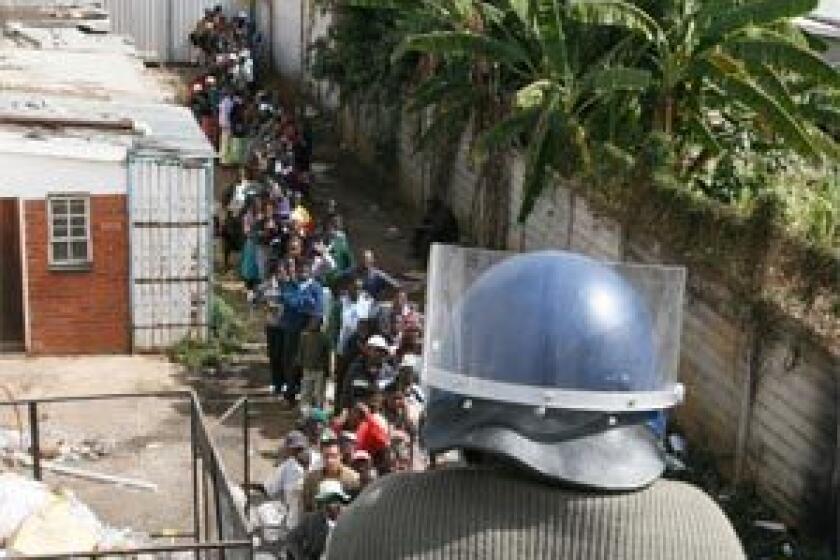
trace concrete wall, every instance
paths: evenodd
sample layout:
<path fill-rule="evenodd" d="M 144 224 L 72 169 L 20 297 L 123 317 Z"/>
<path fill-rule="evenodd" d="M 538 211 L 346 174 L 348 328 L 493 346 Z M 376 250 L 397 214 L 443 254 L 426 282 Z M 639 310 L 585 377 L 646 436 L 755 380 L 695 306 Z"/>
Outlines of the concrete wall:
<path fill-rule="evenodd" d="M 298 80 L 302 77 L 303 51 L 303 25 L 306 0 L 272 0 L 271 14 L 272 20 L 272 50 L 275 69 L 285 78 L 289 80 Z"/>
<path fill-rule="evenodd" d="M 220 4 L 228 16 L 249 8 L 249 0 L 101 0 L 104 9 L 110 13 L 112 33 L 126 35 L 132 38 L 142 57 L 146 60 L 162 63 L 191 63 L 197 61 L 198 51 L 190 44 L 189 35 L 195 28 L 196 24 L 204 15 L 205 10 Z"/>
<path fill-rule="evenodd" d="M 787 523 L 831 523 L 832 513 L 832 474 L 838 466 L 838 355 L 803 338 L 792 321 L 773 342 L 765 345 L 756 359 L 754 327 L 739 323 L 729 312 L 726 297 L 713 299 L 707 294 L 725 292 L 722 287 L 690 270 L 684 314 L 680 376 L 687 389 L 687 401 L 674 414 L 691 443 L 709 448 L 716 456 L 723 472 L 734 479 L 753 480 Z M 545 248 L 567 249 L 611 261 L 674 262 L 659 255 L 668 253 L 656 240 L 637 239 L 616 221 L 596 213 L 583 196 L 559 185 L 542 193 L 524 224 L 516 223 L 523 195 L 524 163 L 521 155 L 507 158 L 510 194 L 507 244 L 510 249 L 527 251 Z M 404 114 L 400 120 L 398 155 L 399 190 L 403 200 L 417 208 L 434 188 L 441 188 L 463 227 L 465 242 L 477 239 L 486 208 L 476 202 L 477 176 L 469 158 L 469 132 L 462 138 L 450 167 L 448 185 L 431 185 L 429 156 L 415 152 L 414 139 L 422 124 L 416 115 Z M 376 127 L 348 108 L 343 114 L 342 125 L 355 121 L 352 129 L 341 126 L 346 141 Z"/>
<path fill-rule="evenodd" d="M 311 58 L 311 48 L 318 40 L 325 37 L 333 20 L 332 12 L 312 0 L 259 0 L 256 13 L 258 27 L 265 30 L 266 49 L 270 51 L 274 70 L 291 83 L 297 83 L 322 106 L 337 110 L 339 100 L 338 89 L 327 82 L 315 80 L 310 74 Z M 265 17 L 270 17 L 270 22 L 264 22 Z"/>

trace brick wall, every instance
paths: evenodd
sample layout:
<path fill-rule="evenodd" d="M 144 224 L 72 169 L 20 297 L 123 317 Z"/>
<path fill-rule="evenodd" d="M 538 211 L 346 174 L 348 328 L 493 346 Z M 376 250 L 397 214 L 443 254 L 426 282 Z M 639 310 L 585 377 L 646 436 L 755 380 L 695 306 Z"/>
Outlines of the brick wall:
<path fill-rule="evenodd" d="M 91 230 L 93 249 L 93 268 L 88 271 L 51 271 L 48 262 L 46 201 L 30 200 L 25 202 L 26 241 L 31 339 L 30 352 L 34 354 L 70 354 L 125 353 L 130 351 L 129 262 L 126 199 L 121 195 L 91 197 Z"/>

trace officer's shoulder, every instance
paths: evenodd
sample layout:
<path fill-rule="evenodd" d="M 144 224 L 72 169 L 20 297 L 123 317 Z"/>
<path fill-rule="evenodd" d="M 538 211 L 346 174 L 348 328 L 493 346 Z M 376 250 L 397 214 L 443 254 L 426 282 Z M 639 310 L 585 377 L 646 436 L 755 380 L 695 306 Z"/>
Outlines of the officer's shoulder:
<path fill-rule="evenodd" d="M 611 503 L 620 509 L 642 507 L 649 511 L 659 511 L 666 520 L 670 514 L 682 518 L 689 514 L 693 519 L 700 519 L 712 525 L 729 526 L 729 522 L 720 507 L 708 494 L 698 487 L 679 481 L 660 479 L 644 489 L 621 493 L 607 493 L 556 486 L 517 475 L 513 472 L 504 470 L 473 468 L 445 468 L 433 471 L 394 474 L 380 478 L 365 489 L 351 508 L 360 511 L 382 508 L 388 510 L 391 505 L 411 503 L 415 499 L 423 501 L 469 501 L 483 505 L 505 504 L 494 499 L 501 494 L 513 493 L 523 499 L 539 496 L 545 499 L 553 495 L 557 503 L 579 501 Z"/>

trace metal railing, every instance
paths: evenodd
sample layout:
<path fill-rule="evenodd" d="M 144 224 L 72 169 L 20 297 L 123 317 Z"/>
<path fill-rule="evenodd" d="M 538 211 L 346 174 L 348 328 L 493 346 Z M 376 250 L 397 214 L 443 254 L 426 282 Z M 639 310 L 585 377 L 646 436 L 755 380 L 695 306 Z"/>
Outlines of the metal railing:
<path fill-rule="evenodd" d="M 70 403 L 99 403 L 122 400 L 171 399 L 187 405 L 189 417 L 192 494 L 192 530 L 176 534 L 179 539 L 189 539 L 186 543 L 153 545 L 127 549 L 94 552 L 84 551 L 55 555 L 27 556 L 23 558 L 74 558 L 123 557 L 141 554 L 160 554 L 178 552 L 194 552 L 195 558 L 248 559 L 253 558 L 253 541 L 249 534 L 244 505 L 235 498 L 234 484 L 228 475 L 210 433 L 209 426 L 196 395 L 190 391 L 111 394 L 0 401 L 0 411 L 12 407 L 19 420 L 24 416 L 20 414 L 21 407 L 26 409 L 28 418 L 29 454 L 31 458 L 31 475 L 36 480 L 42 480 L 45 466 L 42 448 L 42 419 L 39 415 L 48 405 Z"/>

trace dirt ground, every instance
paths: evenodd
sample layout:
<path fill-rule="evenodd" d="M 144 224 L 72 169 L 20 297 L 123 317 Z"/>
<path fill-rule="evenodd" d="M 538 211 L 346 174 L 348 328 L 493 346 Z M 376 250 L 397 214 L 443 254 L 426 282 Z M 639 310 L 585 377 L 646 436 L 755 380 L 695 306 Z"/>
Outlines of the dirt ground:
<path fill-rule="evenodd" d="M 115 526 L 150 532 L 169 530 L 186 531 L 191 528 L 192 480 L 191 476 L 189 415 L 184 399 L 143 398 L 139 399 L 122 398 L 105 401 L 44 404 L 39 406 L 39 425 L 42 448 L 53 449 L 62 441 L 73 446 L 85 440 L 100 441 L 107 449 L 107 454 L 100 459 L 81 458 L 64 464 L 87 471 L 135 479 L 157 485 L 157 491 L 132 489 L 45 472 L 44 480 L 51 485 L 71 489 L 104 520 Z M 4 394 L 1 400 L 120 393 L 183 390 L 184 386 L 178 368 L 159 357 L 8 358 L 0 359 L 0 385 Z M 0 428 L 29 430 L 27 410 L 0 405 Z"/>

